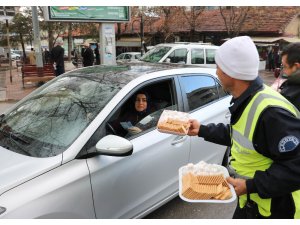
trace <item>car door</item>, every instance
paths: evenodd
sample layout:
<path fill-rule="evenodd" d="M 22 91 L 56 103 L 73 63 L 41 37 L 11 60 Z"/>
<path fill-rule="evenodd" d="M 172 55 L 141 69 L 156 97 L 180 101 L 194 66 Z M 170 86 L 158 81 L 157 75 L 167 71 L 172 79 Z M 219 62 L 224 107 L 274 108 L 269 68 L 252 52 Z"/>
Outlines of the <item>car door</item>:
<path fill-rule="evenodd" d="M 164 108 L 160 108 L 145 118 L 140 123 L 146 125 L 150 120 L 152 125 L 141 133 L 128 138 L 133 146 L 133 155 L 125 157 L 117 157 L 101 155 L 87 159 L 87 163 L 90 171 L 96 217 L 99 218 L 124 218 L 141 217 L 144 213 L 162 203 L 170 197 L 176 197 L 178 190 L 178 169 L 188 162 L 190 146 L 190 138 L 187 136 L 180 136 L 169 134 L 159 133 L 155 127 L 160 115 Z M 162 93 L 166 93 L 166 89 L 169 88 L 172 101 L 166 108 L 176 110 L 182 110 L 182 103 L 177 81 L 172 78 L 164 79 L 153 80 L 151 84 L 143 84 L 135 89 L 131 93 L 127 93 L 126 96 L 130 96 L 140 88 L 146 88 L 150 91 L 156 87 L 160 87 L 160 82 L 164 82 L 169 85 L 162 85 L 160 90 L 156 88 L 155 92 L 158 97 Z M 107 135 L 104 123 L 98 130 L 102 136 Z M 111 116 L 120 109 L 116 108 L 111 114 Z M 95 134 L 95 140 L 100 140 Z M 95 144 L 91 140 L 91 147 Z M 123 107 L 121 103 L 118 107 Z"/>
<path fill-rule="evenodd" d="M 180 76 L 180 82 L 182 89 L 185 107 L 185 110 L 190 113 L 190 117 L 199 121 L 200 123 L 205 125 L 209 123 L 223 123 L 227 124 L 229 122 L 230 114 L 228 108 L 231 97 L 221 89 L 221 87 L 214 77 L 208 74 L 192 74 L 188 75 Z M 226 146 L 224 146 L 205 141 L 204 139 L 196 136 L 191 138 L 191 145 L 190 162 L 197 163 L 202 160 L 208 163 L 216 163 L 221 164 L 223 158 L 226 150 Z"/>

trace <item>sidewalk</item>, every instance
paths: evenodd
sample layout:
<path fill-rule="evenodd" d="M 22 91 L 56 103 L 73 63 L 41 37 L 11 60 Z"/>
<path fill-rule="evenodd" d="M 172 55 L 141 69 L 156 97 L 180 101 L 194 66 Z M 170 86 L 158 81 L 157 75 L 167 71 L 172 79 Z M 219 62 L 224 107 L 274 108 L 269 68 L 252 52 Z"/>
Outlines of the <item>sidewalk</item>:
<path fill-rule="evenodd" d="M 10 82 L 10 72 L 9 70 L 5 71 L 0 71 L 0 103 L 3 102 L 15 102 L 20 100 L 37 88 L 38 88 L 37 83 L 25 83 L 25 88 L 23 88 L 21 70 L 20 66 L 18 69 L 15 66 L 15 62 L 13 62 L 12 78 L 12 82 Z M 72 70 L 77 68 L 70 62 L 65 62 L 65 70 L 66 72 Z"/>
<path fill-rule="evenodd" d="M 15 102 L 20 100 L 37 88 L 37 83 L 31 83 L 33 84 L 27 83 L 25 84 L 25 88 L 23 88 L 22 83 L 21 67 L 17 70 L 16 68 L 12 70 L 12 84 L 10 81 L 10 71 L 0 71 L 0 103 L 3 102 Z M 274 76 L 274 72 L 271 72 L 263 70 L 258 72 L 260 73 L 259 74 L 264 81 L 267 85 L 271 85 L 275 80 Z M 71 62 L 65 62 L 65 70 L 66 72 L 72 70 L 76 68 Z"/>

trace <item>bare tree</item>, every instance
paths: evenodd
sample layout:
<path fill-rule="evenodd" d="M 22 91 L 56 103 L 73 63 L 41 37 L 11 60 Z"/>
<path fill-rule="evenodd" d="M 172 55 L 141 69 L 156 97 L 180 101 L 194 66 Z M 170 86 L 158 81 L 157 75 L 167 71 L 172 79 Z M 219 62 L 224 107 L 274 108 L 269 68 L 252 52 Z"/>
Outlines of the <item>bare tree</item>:
<path fill-rule="evenodd" d="M 32 20 L 30 16 L 24 16 L 23 14 L 19 13 L 17 13 L 12 20 L 11 31 L 19 35 L 19 40 L 18 38 L 17 42 L 21 42 L 22 49 L 23 51 L 23 56 L 24 54 L 23 60 L 25 60 L 26 56 L 25 48 L 24 44 L 24 40 L 26 41 L 30 39 L 31 39 L 32 24 Z"/>
<path fill-rule="evenodd" d="M 55 44 L 57 39 L 65 32 L 67 25 L 67 23 L 59 22 L 52 22 L 46 21 L 42 20 L 44 21 L 40 21 L 40 24 L 41 30 L 47 31 L 49 44 L 49 50 L 51 50 Z M 42 7 L 39 7 L 39 16 L 42 18 L 44 18 L 44 14 L 43 9 Z"/>
<path fill-rule="evenodd" d="M 205 6 L 199 7 L 201 6 L 192 6 L 190 7 L 181 7 L 181 12 L 182 10 L 183 15 L 187 22 L 188 22 L 190 31 L 189 30 L 190 42 L 196 41 L 195 40 L 195 32 L 197 24 L 197 20 L 201 14 L 202 14 L 205 9 Z"/>
<path fill-rule="evenodd" d="M 249 12 L 251 8 L 252 7 L 247 6 L 247 7 L 225 6 L 227 7 L 219 7 L 220 12 L 222 17 L 224 21 L 225 26 L 227 33 L 230 38 L 237 36 L 238 36 L 244 24 Z"/>
<path fill-rule="evenodd" d="M 164 42 L 169 42 L 174 40 L 174 29 L 171 28 L 174 26 L 174 21 L 177 20 L 176 15 L 177 14 L 180 12 L 181 8 L 176 6 L 160 6 L 158 7 L 154 7 L 153 10 L 155 12 L 163 18 L 163 22 L 160 28 L 159 29 L 163 35 Z"/>
<path fill-rule="evenodd" d="M 171 26 L 172 11 L 173 7 L 169 7 L 161 6 L 160 9 L 162 13 L 164 16 L 164 20 L 163 24 L 162 29 L 165 35 L 164 40 L 164 42 L 167 42 L 168 38 L 174 35 L 172 31 Z"/>

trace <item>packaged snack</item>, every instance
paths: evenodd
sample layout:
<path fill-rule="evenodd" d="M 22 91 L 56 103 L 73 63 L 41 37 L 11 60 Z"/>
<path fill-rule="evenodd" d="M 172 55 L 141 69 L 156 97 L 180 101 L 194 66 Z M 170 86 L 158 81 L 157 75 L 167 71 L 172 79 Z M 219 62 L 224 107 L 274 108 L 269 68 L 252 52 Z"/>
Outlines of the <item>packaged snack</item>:
<path fill-rule="evenodd" d="M 234 189 L 231 185 L 227 183 L 225 177 L 229 176 L 228 172 L 226 168 L 222 166 L 214 164 L 209 164 L 202 161 L 195 165 L 190 163 L 188 165 L 184 166 L 179 169 L 179 195 L 182 200 L 189 202 L 196 202 L 219 203 L 228 203 L 233 201 L 236 199 L 236 195 Z"/>
<path fill-rule="evenodd" d="M 159 119 L 157 126 L 158 131 L 165 133 L 169 133 L 179 135 L 185 135 L 188 133 L 189 125 L 190 127 L 189 120 L 189 114 L 187 113 L 169 110 L 164 110 Z"/>

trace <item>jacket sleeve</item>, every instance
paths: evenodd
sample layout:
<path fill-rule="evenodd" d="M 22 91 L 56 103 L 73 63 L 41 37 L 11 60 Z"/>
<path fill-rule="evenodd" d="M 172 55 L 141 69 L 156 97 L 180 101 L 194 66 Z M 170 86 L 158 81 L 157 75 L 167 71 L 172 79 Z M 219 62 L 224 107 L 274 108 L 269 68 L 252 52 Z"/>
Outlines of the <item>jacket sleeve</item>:
<path fill-rule="evenodd" d="M 269 168 L 265 171 L 256 171 L 253 179 L 247 180 L 247 190 L 251 193 L 258 193 L 261 198 L 270 198 L 279 197 L 300 189 L 300 119 L 296 118 L 289 112 L 283 109 L 277 108 L 268 108 L 261 116 L 256 127 L 254 135 L 253 143 L 256 150 L 263 155 L 273 160 L 273 162 Z"/>
<path fill-rule="evenodd" d="M 207 141 L 222 145 L 229 146 L 231 146 L 230 126 L 229 125 L 221 124 L 223 123 L 216 124 L 210 123 L 212 124 L 205 125 L 201 125 L 200 128 L 198 135 L 200 137 L 202 137 Z"/>

